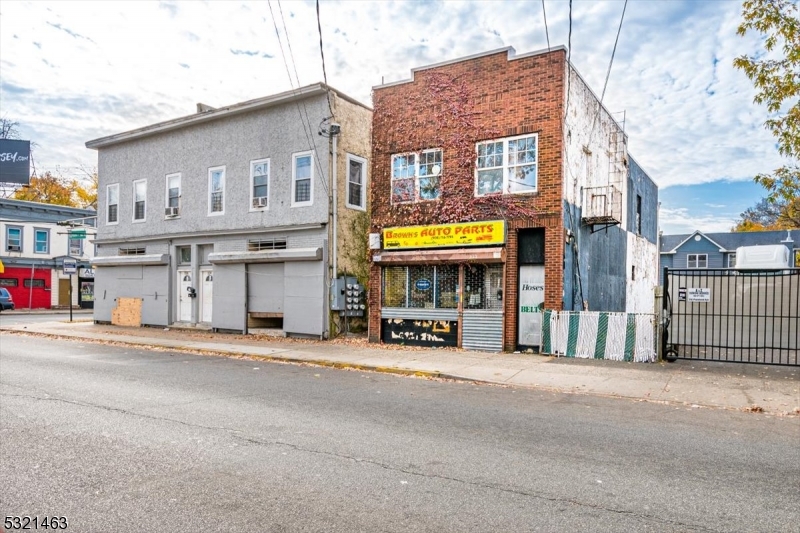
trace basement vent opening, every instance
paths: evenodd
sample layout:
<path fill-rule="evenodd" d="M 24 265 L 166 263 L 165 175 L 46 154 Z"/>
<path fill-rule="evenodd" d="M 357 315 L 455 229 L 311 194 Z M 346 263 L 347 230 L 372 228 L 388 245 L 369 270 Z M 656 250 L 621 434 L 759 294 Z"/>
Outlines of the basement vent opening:
<path fill-rule="evenodd" d="M 143 255 L 145 255 L 145 247 L 138 247 L 136 248 L 119 248 L 118 252 L 120 256 Z"/>
<path fill-rule="evenodd" d="M 287 248 L 287 243 L 285 239 L 272 239 L 268 240 L 248 240 L 248 251 L 280 250 L 283 250 Z"/>

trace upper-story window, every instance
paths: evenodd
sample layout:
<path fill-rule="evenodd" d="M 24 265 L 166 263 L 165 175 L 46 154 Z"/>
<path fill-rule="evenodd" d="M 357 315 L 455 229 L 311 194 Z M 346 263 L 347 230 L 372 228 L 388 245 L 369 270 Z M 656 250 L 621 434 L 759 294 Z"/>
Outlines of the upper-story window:
<path fill-rule="evenodd" d="M 735 268 L 736 264 L 736 253 L 732 253 L 728 255 L 728 268 Z"/>
<path fill-rule="evenodd" d="M 310 151 L 301 153 L 293 154 L 292 179 L 292 207 L 305 206 L 309 206 L 313 204 L 313 155 Z"/>
<path fill-rule="evenodd" d="M 9 252 L 22 252 L 22 228 L 13 226 L 6 226 L 6 245 L 5 249 Z"/>
<path fill-rule="evenodd" d="M 34 230 L 34 253 L 45 254 L 49 253 L 49 230 L 45 229 L 38 229 L 38 228 Z"/>
<path fill-rule="evenodd" d="M 209 168 L 209 182 L 208 189 L 209 193 L 208 204 L 208 215 L 224 214 L 225 206 L 225 176 L 226 170 L 225 166 Z"/>
<path fill-rule="evenodd" d="M 181 173 L 166 175 L 165 212 L 166 216 L 174 216 L 178 215 L 180 211 L 181 183 Z"/>
<path fill-rule="evenodd" d="M 145 220 L 146 214 L 146 204 L 147 184 L 147 180 L 138 180 L 133 182 L 133 188 L 134 194 L 133 203 L 133 222 L 141 222 Z"/>
<path fill-rule="evenodd" d="M 362 210 L 366 210 L 366 160 L 348 153 L 347 160 L 348 175 L 347 177 L 346 206 L 350 208 Z"/>
<path fill-rule="evenodd" d="M 538 177 L 538 134 L 529 135 L 477 143 L 476 180 L 476 192 L 477 196 L 500 193 L 508 194 L 536 192 Z"/>
<path fill-rule="evenodd" d="M 441 149 L 431 149 L 416 153 L 396 154 L 392 156 L 391 199 L 393 204 L 434 200 L 439 198 L 441 191 L 440 183 L 443 163 L 443 153 Z"/>
<path fill-rule="evenodd" d="M 270 161 L 268 158 L 251 161 L 250 168 L 251 209 L 267 209 L 269 202 Z"/>
<path fill-rule="evenodd" d="M 107 185 L 106 204 L 106 208 L 107 224 L 117 224 L 119 219 L 119 214 L 118 210 L 119 206 L 119 184 Z"/>
<path fill-rule="evenodd" d="M 703 269 L 707 268 L 708 263 L 708 259 L 707 254 L 687 254 L 687 268 L 694 269 Z"/>

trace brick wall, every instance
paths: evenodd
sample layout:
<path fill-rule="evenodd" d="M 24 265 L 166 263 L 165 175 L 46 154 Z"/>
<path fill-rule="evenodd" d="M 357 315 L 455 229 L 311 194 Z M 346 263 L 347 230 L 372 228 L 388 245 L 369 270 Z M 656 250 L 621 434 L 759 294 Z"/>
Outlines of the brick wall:
<path fill-rule="evenodd" d="M 564 243 L 562 205 L 562 182 L 563 114 L 566 52 L 561 49 L 511 60 L 506 51 L 414 72 L 414 81 L 374 89 L 373 145 L 371 181 L 372 209 L 372 232 L 396 224 L 398 209 L 389 202 L 376 202 L 376 198 L 388 198 L 391 193 L 391 154 L 431 148 L 444 148 L 443 165 L 445 174 L 457 158 L 457 149 L 442 143 L 442 139 L 452 138 L 454 131 L 442 131 L 442 124 L 430 118 L 442 110 L 433 108 L 441 103 L 425 98 L 436 75 L 464 84 L 471 111 L 472 126 L 454 126 L 472 148 L 479 141 L 531 133 L 538 133 L 538 192 L 528 195 L 513 195 L 536 212 L 535 216 L 523 219 L 509 219 L 501 209 L 491 212 L 465 209 L 464 220 L 508 219 L 508 229 L 505 297 L 505 348 L 513 349 L 516 339 L 517 279 L 517 229 L 533 227 L 546 227 L 545 306 L 554 309 L 562 308 Z M 374 343 L 380 338 L 380 267 L 372 265 L 369 292 L 370 305 L 369 336 Z M 435 200 L 423 208 L 422 223 L 436 224 L 442 222 Z M 398 131 L 397 124 L 413 125 L 415 134 L 410 136 Z M 443 182 L 441 196 L 448 195 L 448 190 Z M 424 102 L 411 108 L 407 102 Z M 474 160 L 468 172 L 474 175 Z"/>

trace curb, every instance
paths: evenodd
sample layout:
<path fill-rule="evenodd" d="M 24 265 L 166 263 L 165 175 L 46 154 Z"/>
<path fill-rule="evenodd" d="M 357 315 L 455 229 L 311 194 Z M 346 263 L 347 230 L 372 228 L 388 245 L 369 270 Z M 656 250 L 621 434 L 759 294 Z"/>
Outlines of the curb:
<path fill-rule="evenodd" d="M 189 354 L 243 358 L 262 361 L 371 372 L 428 379 L 438 379 L 475 384 L 518 388 L 574 395 L 591 396 L 684 407 L 756 413 L 770 416 L 794 418 L 800 415 L 793 412 L 778 412 L 755 410 L 751 407 L 736 407 L 674 401 L 577 390 L 538 385 L 513 384 L 454 375 L 437 371 L 428 371 L 352 363 L 322 359 L 305 359 L 294 357 L 284 357 L 276 355 L 262 355 L 226 350 L 213 350 L 193 348 L 188 346 L 162 346 L 143 342 L 108 340 L 30 331 L 0 327 L 0 331 L 19 334 L 23 336 L 36 336 L 55 339 L 108 344 L 118 346 L 127 346 L 139 348 L 157 348 L 168 351 L 176 351 Z"/>
<path fill-rule="evenodd" d="M 244 357 L 257 360 L 297 364 L 302 364 L 339 369 L 346 369 L 398 375 L 425 378 L 442 378 L 463 381 L 470 381 L 481 382 L 483 381 L 446 375 L 438 371 L 425 371 L 373 365 L 368 365 L 320 359 L 306 359 L 294 357 L 284 357 L 276 355 L 262 355 L 236 351 L 224 350 L 213 350 L 183 346 L 168 346 L 132 341 L 105 340 L 87 337 L 82 337 L 7 328 L 0 328 L 0 331 L 19 334 L 26 336 L 36 336 L 64 340 L 70 340 L 82 342 L 103 343 L 122 346 L 157 348 L 201 355 L 215 355 L 235 357 Z"/>

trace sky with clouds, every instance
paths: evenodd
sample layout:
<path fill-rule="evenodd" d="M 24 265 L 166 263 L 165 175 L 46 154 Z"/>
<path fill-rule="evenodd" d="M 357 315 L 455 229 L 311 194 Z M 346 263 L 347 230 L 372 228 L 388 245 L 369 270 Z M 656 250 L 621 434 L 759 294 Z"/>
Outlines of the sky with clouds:
<path fill-rule="evenodd" d="M 0 5 L 0 115 L 18 122 L 21 136 L 36 143 L 34 158 L 37 170 L 57 169 L 68 175 L 96 165 L 96 153 L 83 145 L 88 140 L 193 113 L 197 101 L 216 107 L 277 93 L 323 80 L 315 2 L 288 1 L 250 2 L 221 1 L 153 2 L 147 0 L 102 2 L 4 0 Z M 752 182 L 753 175 L 782 165 L 773 137 L 763 127 L 767 109 L 753 104 L 754 89 L 744 74 L 731 66 L 736 55 L 758 53 L 760 46 L 758 35 L 737 36 L 742 3 L 735 0 L 629 0 L 603 103 L 625 123 L 630 152 L 660 186 L 661 228 L 667 233 L 729 230 L 740 213 L 763 196 L 763 190 Z M 409 78 L 412 68 L 508 46 L 520 54 L 545 48 L 569 43 L 569 3 L 562 0 L 539 1 L 322 1 L 319 6 L 328 83 L 368 105 L 373 85 Z M 571 61 L 597 94 L 601 93 L 623 9 L 624 1 L 573 1 Z"/>

